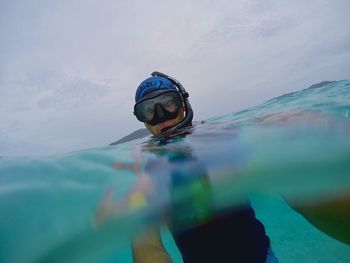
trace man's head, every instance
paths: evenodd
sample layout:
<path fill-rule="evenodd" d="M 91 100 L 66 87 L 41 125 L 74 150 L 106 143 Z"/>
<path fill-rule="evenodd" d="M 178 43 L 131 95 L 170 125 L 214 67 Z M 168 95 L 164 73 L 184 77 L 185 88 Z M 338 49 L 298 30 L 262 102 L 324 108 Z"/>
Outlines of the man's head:
<path fill-rule="evenodd" d="M 158 136 L 170 128 L 175 127 L 185 119 L 185 107 L 183 95 L 176 84 L 169 78 L 161 76 L 155 75 L 141 82 L 136 91 L 135 100 L 134 113 L 139 120 L 144 123 L 146 127 L 153 135 Z"/>

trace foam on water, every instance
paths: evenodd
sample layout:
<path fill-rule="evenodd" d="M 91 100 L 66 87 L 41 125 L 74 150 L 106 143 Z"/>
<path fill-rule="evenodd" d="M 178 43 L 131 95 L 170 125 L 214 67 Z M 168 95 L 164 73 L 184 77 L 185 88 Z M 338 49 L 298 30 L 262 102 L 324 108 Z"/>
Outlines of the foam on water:
<path fill-rule="evenodd" d="M 323 262 L 319 259 L 330 259 L 326 262 L 347 262 L 350 257 L 350 247 L 321 234 L 288 207 L 278 196 L 282 196 L 293 202 L 312 202 L 350 192 L 350 116 L 350 81 L 338 81 L 319 88 L 308 89 L 280 97 L 248 110 L 211 119 L 185 131 L 187 136 L 175 136 L 165 143 L 145 138 L 111 147 L 106 147 L 44 158 L 0 158 L 0 262 L 113 262 L 131 262 L 129 243 L 131 236 L 150 224 L 161 222 L 165 215 L 186 213 L 195 216 L 205 213 L 211 216 L 240 202 L 253 194 L 253 204 L 260 219 L 264 222 L 276 253 L 282 262 Z M 113 204 L 125 199 L 137 181 L 137 175 L 126 169 L 112 167 L 116 163 L 137 163 L 144 169 L 151 164 L 156 192 L 147 196 L 147 205 L 133 210 L 121 206 L 106 223 L 98 228 L 94 227 L 93 220 L 98 206 L 106 192 L 113 193 Z M 204 168 L 208 175 L 209 187 L 190 188 L 184 183 L 169 189 L 169 174 L 180 169 L 186 169 L 193 173 Z M 164 234 L 166 245 L 177 263 L 180 257 L 168 234 Z M 181 162 L 169 162 L 169 156 L 176 158 L 180 156 Z M 327 251 L 316 251 L 322 245 Z M 305 232 L 310 239 L 306 241 Z"/>

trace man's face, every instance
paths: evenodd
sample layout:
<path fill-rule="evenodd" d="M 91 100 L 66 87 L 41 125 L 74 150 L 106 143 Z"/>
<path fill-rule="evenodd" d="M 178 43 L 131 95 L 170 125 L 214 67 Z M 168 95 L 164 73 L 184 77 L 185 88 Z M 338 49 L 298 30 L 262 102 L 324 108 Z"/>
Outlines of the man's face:
<path fill-rule="evenodd" d="M 179 113 L 175 119 L 168 120 L 158 124 L 154 125 L 150 125 L 146 123 L 145 122 L 145 126 L 154 136 L 158 136 L 161 135 L 163 129 L 172 127 L 176 125 L 181 122 L 184 118 L 184 110 L 182 107 L 179 112 Z"/>

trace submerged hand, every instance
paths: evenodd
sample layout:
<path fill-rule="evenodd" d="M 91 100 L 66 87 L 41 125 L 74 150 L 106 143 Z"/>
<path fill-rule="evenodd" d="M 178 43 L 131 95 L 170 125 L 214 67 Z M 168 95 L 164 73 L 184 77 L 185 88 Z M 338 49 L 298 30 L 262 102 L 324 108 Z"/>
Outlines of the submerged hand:
<path fill-rule="evenodd" d="M 132 163 L 120 162 L 114 162 L 112 165 L 113 168 L 118 169 L 122 169 L 129 170 L 136 173 L 137 174 L 141 172 L 141 167 L 140 163 L 136 162 Z"/>
<path fill-rule="evenodd" d="M 93 228 L 97 228 L 106 223 L 111 217 L 116 215 L 119 212 L 124 210 L 127 205 L 127 200 L 122 200 L 116 203 L 113 199 L 113 190 L 112 188 L 108 188 L 105 192 L 96 210 L 93 221 Z"/>

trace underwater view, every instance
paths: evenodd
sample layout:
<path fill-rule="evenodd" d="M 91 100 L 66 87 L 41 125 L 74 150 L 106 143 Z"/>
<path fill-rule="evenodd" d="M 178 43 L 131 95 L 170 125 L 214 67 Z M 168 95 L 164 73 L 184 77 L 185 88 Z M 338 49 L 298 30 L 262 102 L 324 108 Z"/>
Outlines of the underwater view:
<path fill-rule="evenodd" d="M 181 256 L 165 223 L 165 217 L 184 218 L 181 228 L 185 229 L 202 223 L 218 214 L 232 210 L 249 199 L 256 213 L 256 217 L 263 223 L 275 254 L 281 263 L 312 262 L 328 262 L 345 263 L 350 262 L 350 246 L 327 235 L 314 227 L 290 206 L 301 204 L 311 204 L 348 195 L 350 191 L 350 80 L 323 83 L 275 98 L 250 109 L 197 122 L 193 126 L 161 138 L 154 138 L 148 135 L 120 144 L 42 157 L 16 156 L 0 156 L 0 263 L 34 262 L 132 262 L 131 241 L 134 236 L 153 225 L 160 225 L 162 238 L 166 248 L 174 262 L 182 262 Z M 145 179 L 142 175 L 147 172 L 150 176 Z"/>

